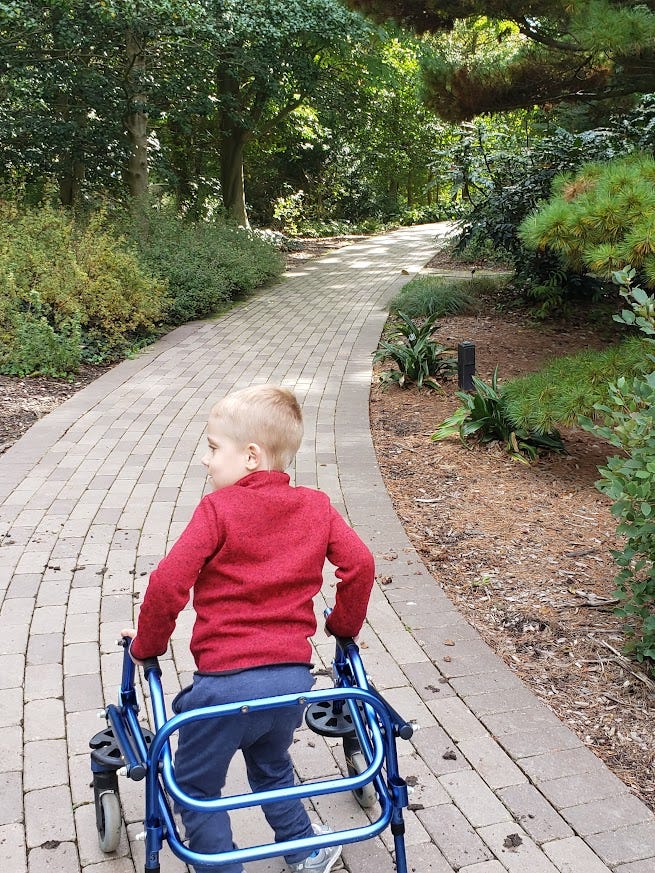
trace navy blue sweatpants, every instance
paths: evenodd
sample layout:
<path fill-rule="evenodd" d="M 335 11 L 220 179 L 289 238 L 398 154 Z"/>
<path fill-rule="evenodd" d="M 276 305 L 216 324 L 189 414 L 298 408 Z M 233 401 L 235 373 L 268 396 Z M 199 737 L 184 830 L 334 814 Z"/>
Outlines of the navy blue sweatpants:
<path fill-rule="evenodd" d="M 224 787 L 229 764 L 237 750 L 241 750 L 245 760 L 249 783 L 253 792 L 292 786 L 294 782 L 293 768 L 289 752 L 294 732 L 303 719 L 300 707 L 286 707 L 193 722 L 181 728 L 175 762 L 175 779 L 184 792 L 199 798 L 218 797 Z M 173 701 L 173 711 L 179 713 L 211 705 L 309 691 L 315 682 L 308 668 L 299 664 L 256 668 L 232 674 L 214 675 L 195 675 L 193 684 L 182 690 Z M 230 850 L 234 846 L 229 817 L 225 811 L 206 813 L 180 808 L 190 849 L 197 852 L 212 853 Z M 274 831 L 276 842 L 313 836 L 313 828 L 300 799 L 264 804 L 263 813 Z M 219 866 L 196 866 L 198 872 L 213 869 L 226 873 L 244 873 L 241 863 Z M 308 852 L 285 856 L 288 864 L 296 863 L 308 856 Z"/>

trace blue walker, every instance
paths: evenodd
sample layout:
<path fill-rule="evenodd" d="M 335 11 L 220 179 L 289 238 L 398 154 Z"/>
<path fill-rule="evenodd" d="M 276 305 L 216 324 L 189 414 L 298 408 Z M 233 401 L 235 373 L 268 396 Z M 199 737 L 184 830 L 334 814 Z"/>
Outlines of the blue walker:
<path fill-rule="evenodd" d="M 96 819 L 100 849 L 112 853 L 119 845 L 122 821 L 118 782 L 118 770 L 134 781 L 145 780 L 145 873 L 160 873 L 159 855 L 165 839 L 173 853 L 187 864 L 221 864 L 265 859 L 301 850 L 312 850 L 331 845 L 352 843 L 372 838 L 390 826 L 394 841 L 396 872 L 407 873 L 402 809 L 408 805 L 407 785 L 398 772 L 396 738 L 410 739 L 413 726 L 401 718 L 368 681 L 355 641 L 337 638 L 333 666 L 334 687 L 295 695 L 274 696 L 196 709 L 167 719 L 158 660 L 150 659 L 143 668 L 149 687 L 155 733 L 145 730 L 138 721 L 139 706 L 134 682 L 136 669 L 127 652 L 128 638 L 120 642 L 125 648 L 118 705 L 110 704 L 105 711 L 108 726 L 90 740 Z M 303 707 L 307 725 L 319 735 L 342 738 L 348 776 L 305 783 L 288 788 L 200 800 L 184 793 L 176 783 L 169 738 L 186 722 L 281 707 Z M 182 841 L 173 816 L 171 801 L 196 811 L 236 810 L 286 799 L 315 797 L 350 790 L 363 808 L 370 810 L 379 803 L 379 815 L 368 824 L 315 837 L 235 849 L 217 854 L 201 854 L 191 851 Z"/>

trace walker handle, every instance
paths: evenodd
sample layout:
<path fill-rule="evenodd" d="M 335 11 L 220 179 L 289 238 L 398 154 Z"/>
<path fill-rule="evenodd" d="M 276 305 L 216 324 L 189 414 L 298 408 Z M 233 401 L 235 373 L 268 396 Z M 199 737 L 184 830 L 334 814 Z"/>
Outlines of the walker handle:
<path fill-rule="evenodd" d="M 344 654 L 349 646 L 354 646 L 358 650 L 357 642 L 351 637 L 344 637 L 336 635 L 330 631 L 326 623 L 326 628 L 330 634 L 331 634 L 340 650 L 341 650 Z M 324 615 L 326 622 L 333 610 L 329 607 L 324 610 Z"/>
<path fill-rule="evenodd" d="M 158 676 L 161 676 L 161 670 L 157 656 L 141 660 L 140 665 L 144 671 L 146 679 L 152 671 L 156 672 Z M 129 657 L 129 650 L 131 642 L 131 637 L 124 636 L 119 642 L 126 650 L 126 656 Z"/>

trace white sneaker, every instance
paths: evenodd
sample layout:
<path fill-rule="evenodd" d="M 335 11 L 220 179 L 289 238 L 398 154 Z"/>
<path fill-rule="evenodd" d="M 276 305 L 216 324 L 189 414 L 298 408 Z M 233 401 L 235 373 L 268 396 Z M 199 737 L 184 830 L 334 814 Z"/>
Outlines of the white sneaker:
<path fill-rule="evenodd" d="M 328 873 L 336 863 L 340 856 L 342 851 L 342 845 L 334 845 L 315 850 L 309 857 L 300 862 L 288 866 L 292 873 L 302 873 L 302 871 L 313 871 L 313 873 Z M 318 835 L 326 834 L 332 832 L 330 828 L 322 824 L 312 823 L 313 831 Z"/>

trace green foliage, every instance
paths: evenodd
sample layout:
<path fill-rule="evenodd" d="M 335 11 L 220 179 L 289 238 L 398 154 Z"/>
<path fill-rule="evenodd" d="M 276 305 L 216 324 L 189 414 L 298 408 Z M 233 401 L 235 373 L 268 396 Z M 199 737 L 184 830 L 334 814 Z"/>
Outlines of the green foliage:
<path fill-rule="evenodd" d="M 521 225 L 519 235 L 525 244 L 534 250 L 554 252 L 569 269 L 578 273 L 590 272 L 602 279 L 609 279 L 614 271 L 629 264 L 634 265 L 646 279 L 645 269 L 655 267 L 655 224 L 652 217 L 655 212 L 655 159 L 643 153 L 635 154 L 603 163 L 587 163 L 575 175 L 561 174 L 553 184 L 553 196 L 548 203 L 534 211 Z"/>
<path fill-rule="evenodd" d="M 166 312 L 165 286 L 144 273 L 135 257 L 120 239 L 104 229 L 102 215 L 80 227 L 65 213 L 48 207 L 23 211 L 5 205 L 2 209 L 0 228 L 0 287 L 3 293 L 0 308 L 0 335 L 4 347 L 0 357 L 0 370 L 5 373 L 25 375 L 37 373 L 59 375 L 76 371 L 81 360 L 100 362 L 118 360 L 136 345 L 157 334 L 156 326 Z"/>
<path fill-rule="evenodd" d="M 439 317 L 468 313 L 474 311 L 478 304 L 478 294 L 496 286 L 496 282 L 492 279 L 481 278 L 465 279 L 450 279 L 445 277 L 425 275 L 414 278 L 390 301 L 389 308 L 392 313 L 403 312 L 411 318 L 432 316 Z"/>
<path fill-rule="evenodd" d="M 612 513 L 620 520 L 616 531 L 623 539 L 623 548 L 611 552 L 620 570 L 615 580 L 617 588 L 615 596 L 622 602 L 616 613 L 625 618 L 628 637 L 626 649 L 640 661 L 647 659 L 655 662 L 655 370 L 628 378 L 621 376 L 609 388 L 609 395 L 605 402 L 595 404 L 595 415 L 602 419 L 602 424 L 582 416 L 580 422 L 586 430 L 601 437 L 620 450 L 619 454 L 608 459 L 607 466 L 600 468 L 601 478 L 595 486 L 613 500 Z M 615 280 L 622 288 L 622 296 L 631 306 L 614 319 L 630 326 L 638 326 L 647 337 L 646 343 L 653 349 L 655 330 L 655 299 L 638 287 L 633 287 L 634 270 L 628 269 L 615 273 Z M 650 368 L 655 364 L 655 356 L 649 355 Z"/>
<path fill-rule="evenodd" d="M 246 294 L 265 283 L 280 276 L 284 265 L 283 258 L 272 242 L 264 236 L 220 221 L 191 223 L 173 213 L 153 213 L 136 215 L 128 225 L 128 231 L 142 264 L 161 280 L 166 281 L 171 302 L 168 317 L 172 323 L 177 324 L 216 314 L 222 306 L 239 296 Z"/>
<path fill-rule="evenodd" d="M 622 376 L 632 376 L 643 372 L 647 359 L 647 349 L 643 340 L 632 338 L 621 343 L 602 350 L 585 349 L 575 354 L 556 358 L 537 372 L 510 380 L 503 386 L 503 399 L 508 415 L 517 426 L 540 433 L 547 432 L 557 425 L 571 425 L 576 423 L 580 415 L 592 415 L 596 404 L 606 402 L 608 394 L 608 385 Z"/>
<path fill-rule="evenodd" d="M 419 326 L 405 313 L 397 312 L 397 321 L 389 334 L 389 338 L 381 341 L 374 355 L 374 362 L 390 360 L 396 364 L 397 369 L 387 370 L 380 375 L 383 382 L 395 382 L 404 387 L 410 384 L 415 384 L 420 388 L 424 386 L 437 390 L 441 387 L 435 377 L 452 372 L 456 364 L 455 360 L 447 356 L 451 354 L 442 344 L 430 339 L 436 327 L 436 316 L 429 317 Z"/>
<path fill-rule="evenodd" d="M 517 426 L 509 414 L 504 401 L 504 392 L 499 388 L 496 367 L 490 385 L 474 375 L 473 380 L 475 390 L 471 393 L 459 391 L 455 395 L 462 401 L 462 405 L 447 419 L 439 426 L 432 436 L 432 440 L 439 441 L 458 434 L 463 443 L 470 437 L 475 436 L 481 443 L 500 442 L 512 458 L 526 464 L 535 459 L 540 450 L 564 452 L 564 446 L 558 431 L 538 432 L 532 429 Z"/>

